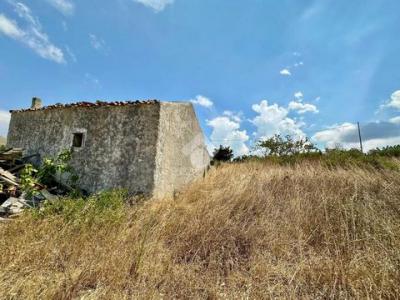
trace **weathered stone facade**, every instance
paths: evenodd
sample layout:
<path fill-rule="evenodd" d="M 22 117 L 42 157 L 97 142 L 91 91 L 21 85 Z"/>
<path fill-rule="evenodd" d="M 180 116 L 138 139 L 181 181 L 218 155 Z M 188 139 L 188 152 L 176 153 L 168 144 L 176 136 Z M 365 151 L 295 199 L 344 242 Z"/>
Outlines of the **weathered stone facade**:
<path fill-rule="evenodd" d="M 202 175 L 209 163 L 209 156 L 205 146 L 203 136 L 191 103 L 147 101 L 147 102 L 81 103 L 67 106 L 60 105 L 17 111 L 12 111 L 7 143 L 11 147 L 25 148 L 25 155 L 38 154 L 40 158 L 53 157 L 65 149 L 71 149 L 73 154 L 71 164 L 78 173 L 80 187 L 90 192 L 118 188 L 126 188 L 132 194 L 141 193 L 162 196 L 178 190 L 195 178 Z"/>

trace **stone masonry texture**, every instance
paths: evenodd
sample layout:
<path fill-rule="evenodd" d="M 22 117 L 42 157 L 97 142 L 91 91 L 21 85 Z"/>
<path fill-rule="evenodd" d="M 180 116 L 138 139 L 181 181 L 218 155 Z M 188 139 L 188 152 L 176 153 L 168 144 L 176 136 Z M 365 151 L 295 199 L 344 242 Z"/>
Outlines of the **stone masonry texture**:
<path fill-rule="evenodd" d="M 25 155 L 40 154 L 34 163 L 39 164 L 44 157 L 54 157 L 62 151 L 68 149 L 72 150 L 72 159 L 71 164 L 79 176 L 79 186 L 90 193 L 117 188 L 127 189 L 130 194 L 143 194 L 159 196 L 170 195 L 204 173 L 209 164 L 209 156 L 204 143 L 203 135 L 194 112 L 192 104 L 181 102 L 169 102 L 147 101 L 148 102 L 90 103 L 86 102 L 70 105 L 58 105 L 35 109 L 12 111 L 7 142 L 7 147 L 23 148 Z M 76 133 L 83 138 L 81 147 L 73 147 L 73 140 Z"/>

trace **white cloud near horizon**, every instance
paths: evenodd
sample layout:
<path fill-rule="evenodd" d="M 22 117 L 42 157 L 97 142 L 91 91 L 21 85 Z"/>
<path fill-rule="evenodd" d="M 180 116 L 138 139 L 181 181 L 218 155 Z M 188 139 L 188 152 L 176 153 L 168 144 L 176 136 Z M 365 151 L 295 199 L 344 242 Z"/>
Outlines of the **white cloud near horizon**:
<path fill-rule="evenodd" d="M 0 110 L 0 136 L 5 137 L 7 137 L 9 124 L 11 116 L 9 112 L 8 111 Z"/>
<path fill-rule="evenodd" d="M 191 99 L 190 102 L 196 105 L 198 105 L 207 108 L 211 108 L 213 106 L 213 102 L 208 98 L 204 96 L 200 95 L 198 95 L 194 98 L 196 99 Z"/>
<path fill-rule="evenodd" d="M 61 64 L 66 63 L 63 52 L 60 48 L 51 43 L 47 35 L 43 32 L 41 24 L 38 20 L 32 13 L 29 7 L 21 3 L 10 2 L 13 6 L 20 19 L 27 24 L 22 29 L 15 20 L 9 18 L 3 14 L 0 14 L 0 33 L 8 37 L 25 45 L 31 49 L 41 57 Z"/>
<path fill-rule="evenodd" d="M 396 90 L 398 91 L 393 92 L 388 101 L 384 104 L 380 106 L 380 109 L 388 108 L 392 108 L 400 110 L 400 90 Z"/>
<path fill-rule="evenodd" d="M 263 100 L 258 104 L 252 105 L 252 110 L 259 114 L 250 121 L 256 128 L 256 132 L 253 134 L 256 139 L 264 139 L 269 138 L 276 134 L 285 135 L 290 135 L 296 138 L 304 138 L 306 134 L 302 131 L 302 127 L 305 125 L 302 121 L 298 121 L 289 117 L 288 118 L 289 111 L 284 107 L 280 106 L 276 103 L 269 105 L 267 100 Z"/>
<path fill-rule="evenodd" d="M 286 76 L 291 76 L 291 71 L 290 73 L 289 69 L 285 68 L 286 69 L 282 69 L 280 72 L 281 75 Z"/>
<path fill-rule="evenodd" d="M 389 122 L 395 124 L 400 124 L 400 116 L 398 116 L 396 117 L 391 118 L 390 117 Z"/>
<path fill-rule="evenodd" d="M 141 4 L 152 9 L 156 12 L 159 12 L 165 9 L 167 5 L 171 5 L 172 4 L 176 1 L 174 0 L 133 0 L 133 1 Z"/>
<path fill-rule="evenodd" d="M 56 9 L 63 14 L 67 16 L 75 14 L 74 13 L 75 7 L 74 3 L 70 0 L 45 0 Z"/>
<path fill-rule="evenodd" d="M 246 130 L 240 130 L 240 123 L 234 120 L 227 116 L 220 116 L 211 120 L 207 120 L 207 125 L 213 128 L 212 132 L 210 136 L 210 141 L 212 148 L 217 148 L 221 145 L 231 147 L 233 151 L 235 156 L 240 156 L 245 155 L 249 153 L 249 149 L 246 143 L 249 139 Z M 212 153 L 214 149 L 209 149 L 210 153 Z"/>
<path fill-rule="evenodd" d="M 361 133 L 364 151 L 368 151 L 374 148 L 400 144 L 400 123 L 393 123 L 385 121 L 381 121 L 379 122 L 371 122 L 361 125 Z M 359 140 L 357 124 L 351 123 L 344 123 L 342 124 L 336 125 L 321 131 L 317 132 L 312 136 L 312 140 L 319 143 L 323 143 L 328 148 L 335 148 L 339 146 L 345 149 L 355 148 L 359 149 Z"/>

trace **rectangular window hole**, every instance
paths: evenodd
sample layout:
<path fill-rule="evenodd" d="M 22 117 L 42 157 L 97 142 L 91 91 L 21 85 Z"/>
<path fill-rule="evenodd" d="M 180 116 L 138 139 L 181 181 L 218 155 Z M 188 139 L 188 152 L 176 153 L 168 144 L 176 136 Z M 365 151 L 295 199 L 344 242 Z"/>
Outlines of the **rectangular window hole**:
<path fill-rule="evenodd" d="M 74 133 L 73 136 L 73 145 L 71 146 L 76 147 L 78 147 L 76 148 L 82 147 L 83 143 L 83 137 L 84 139 L 83 133 Z"/>

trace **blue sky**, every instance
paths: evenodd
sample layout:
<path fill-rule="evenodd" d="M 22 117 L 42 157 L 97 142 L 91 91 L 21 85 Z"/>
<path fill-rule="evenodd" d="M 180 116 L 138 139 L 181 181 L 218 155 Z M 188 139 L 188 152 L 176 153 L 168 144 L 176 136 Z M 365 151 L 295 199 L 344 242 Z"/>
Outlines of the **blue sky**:
<path fill-rule="evenodd" d="M 184 100 L 193 102 L 210 147 L 221 144 L 232 146 L 237 155 L 250 153 L 255 141 L 279 133 L 301 137 L 308 136 L 321 146 L 357 147 L 358 143 L 355 124 L 359 120 L 366 149 L 392 144 L 400 144 L 400 1 L 388 0 L 199 0 L 1 0 L 0 5 L 0 135 L 6 135 L 9 117 L 8 110 L 29 106 L 32 96 L 42 97 L 44 104 L 65 103 L 83 100 L 120 100 L 137 99 Z"/>

